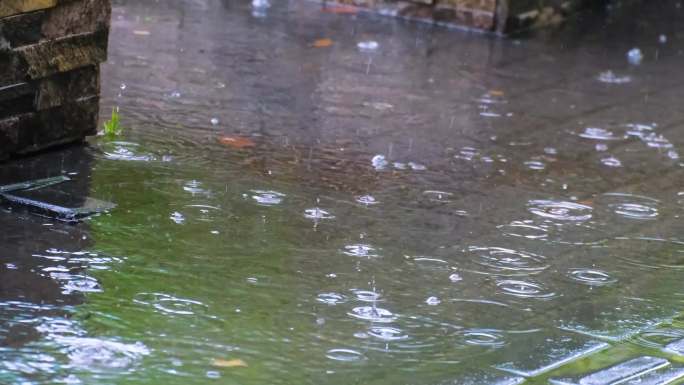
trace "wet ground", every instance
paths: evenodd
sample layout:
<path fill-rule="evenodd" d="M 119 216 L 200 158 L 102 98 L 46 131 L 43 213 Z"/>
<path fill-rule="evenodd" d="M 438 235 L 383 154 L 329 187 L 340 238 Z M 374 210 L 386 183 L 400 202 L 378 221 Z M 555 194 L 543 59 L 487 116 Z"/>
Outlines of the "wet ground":
<path fill-rule="evenodd" d="M 684 375 L 677 362 L 684 362 L 682 311 L 684 163 L 679 154 L 684 143 L 682 54 L 684 34 L 677 2 L 618 7 L 560 31 L 530 38 L 505 39 L 376 17 L 323 12 L 315 3 L 282 1 L 265 8 L 235 1 L 122 1 L 115 2 L 109 60 L 103 69 L 102 119 L 118 106 L 125 130 L 121 138 L 94 137 L 89 144 L 3 165 L 0 172 L 5 183 L 64 174 L 74 180 L 59 187 L 76 196 L 89 196 L 117 203 L 118 208 L 78 224 L 65 224 L 15 208 L 0 211 L 2 258 L 0 302 L 0 378 L 3 383 L 248 384 L 475 384 L 612 383 L 666 384 Z M 629 64 L 627 51 L 638 46 L 642 63 Z"/>

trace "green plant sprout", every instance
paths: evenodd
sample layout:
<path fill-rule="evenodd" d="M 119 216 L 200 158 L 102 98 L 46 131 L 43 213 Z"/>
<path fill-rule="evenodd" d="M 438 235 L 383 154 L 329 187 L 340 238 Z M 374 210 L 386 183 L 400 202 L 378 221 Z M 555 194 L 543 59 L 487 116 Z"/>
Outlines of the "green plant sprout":
<path fill-rule="evenodd" d="M 118 111 L 118 107 L 112 108 L 111 118 L 107 121 L 104 122 L 104 131 L 105 135 L 110 136 L 117 136 L 121 134 L 123 130 L 120 124 L 120 116 Z"/>

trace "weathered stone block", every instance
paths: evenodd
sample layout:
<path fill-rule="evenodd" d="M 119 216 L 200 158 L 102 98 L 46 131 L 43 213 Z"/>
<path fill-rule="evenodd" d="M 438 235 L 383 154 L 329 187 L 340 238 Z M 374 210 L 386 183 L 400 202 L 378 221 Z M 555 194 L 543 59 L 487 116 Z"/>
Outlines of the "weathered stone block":
<path fill-rule="evenodd" d="M 52 146 L 80 140 L 96 132 L 99 94 L 99 63 L 106 59 L 111 5 L 110 0 L 0 0 L 0 158 L 44 149 Z"/>
<path fill-rule="evenodd" d="M 57 145 L 78 141 L 89 135 L 95 134 L 96 130 L 99 101 L 99 97 L 89 97 L 68 104 L 37 112 L 31 112 L 17 115 L 0 121 L 0 153 L 6 157 L 12 154 L 20 154 L 33 152 Z"/>
<path fill-rule="evenodd" d="M 62 5 L 45 10 L 12 16 L 0 20 L 0 48 L 4 45 L 6 49 L 20 47 L 25 45 L 34 44 L 42 40 L 56 39 L 61 37 L 99 31 L 104 31 L 108 30 L 111 13 L 111 7 L 110 0 L 80 0 L 67 2 Z"/>
<path fill-rule="evenodd" d="M 0 17 L 12 16 L 12 15 L 53 7 L 57 5 L 57 0 L 2 0 L 0 3 Z"/>

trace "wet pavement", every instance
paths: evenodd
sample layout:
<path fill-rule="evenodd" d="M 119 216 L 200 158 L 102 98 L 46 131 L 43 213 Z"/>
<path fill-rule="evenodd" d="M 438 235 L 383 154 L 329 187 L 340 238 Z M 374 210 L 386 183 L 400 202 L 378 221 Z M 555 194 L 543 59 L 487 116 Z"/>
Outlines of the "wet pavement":
<path fill-rule="evenodd" d="M 684 113 L 678 106 L 684 91 L 681 65 L 684 34 L 676 2 L 618 7 L 560 31 L 529 37 L 503 39 L 377 17 L 323 12 L 314 3 L 291 1 L 258 8 L 246 1 L 115 1 L 109 61 L 103 68 L 102 120 L 118 106 L 125 131 L 121 137 L 94 137 L 88 144 L 1 166 L 1 185 L 66 174 L 73 180 L 61 187 L 74 196 L 90 196 L 119 205 L 114 210 L 71 225 L 13 207 L 2 212 L 1 379 L 5 383 L 254 384 L 546 384 L 676 383 L 682 376 L 684 326 L 681 316 L 684 239 L 682 233 Z M 642 58 L 631 65 L 627 53 L 638 46 Z"/>

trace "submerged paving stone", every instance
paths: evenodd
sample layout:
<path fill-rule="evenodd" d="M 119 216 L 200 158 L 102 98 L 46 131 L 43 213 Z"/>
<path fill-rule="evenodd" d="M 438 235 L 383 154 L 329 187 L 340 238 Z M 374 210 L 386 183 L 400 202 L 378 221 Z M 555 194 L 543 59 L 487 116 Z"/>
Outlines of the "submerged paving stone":
<path fill-rule="evenodd" d="M 667 367 L 670 363 L 666 359 L 649 356 L 642 356 L 618 364 L 577 379 L 551 379 L 550 382 L 557 385 L 603 385 L 620 384 L 634 379 L 641 378 L 654 371 Z"/>
<path fill-rule="evenodd" d="M 78 197 L 67 194 L 55 189 L 42 189 L 40 190 L 25 190 L 12 193 L 1 193 L 0 197 L 7 203 L 14 206 L 18 205 L 27 207 L 32 212 L 54 218 L 61 221 L 70 222 L 78 221 L 96 214 L 108 211 L 116 207 L 113 203 L 104 201 L 89 197 Z"/>
<path fill-rule="evenodd" d="M 672 367 L 670 368 L 666 368 L 651 372 L 647 374 L 631 380 L 625 383 L 627 385 L 663 385 L 672 384 L 684 378 L 684 367 Z"/>
<path fill-rule="evenodd" d="M 115 208 L 116 204 L 92 198 L 67 193 L 53 186 L 73 180 L 66 176 L 59 176 L 16 183 L 0 186 L 0 200 L 11 206 L 24 206 L 36 213 L 69 222 L 76 221 Z"/>
<path fill-rule="evenodd" d="M 665 351 L 679 355 L 684 356 L 684 339 L 681 339 L 676 341 L 672 342 L 665 346 Z"/>
<path fill-rule="evenodd" d="M 503 349 L 501 359 L 504 363 L 494 366 L 498 369 L 526 377 L 534 377 L 552 370 L 573 361 L 609 347 L 607 343 L 594 340 L 581 335 L 570 333 L 558 333 L 553 336 L 543 333 L 536 333 L 519 335 L 521 341 L 513 341 L 509 347 Z M 522 343 L 535 348 L 529 354 L 521 355 L 519 347 Z"/>
<path fill-rule="evenodd" d="M 515 376 L 480 370 L 481 371 L 475 371 L 457 378 L 442 385 L 496 385 L 519 385 L 526 381 L 523 377 Z"/>
<path fill-rule="evenodd" d="M 23 182 L 16 183 L 0 186 L 0 193 L 7 193 L 22 190 L 29 190 L 41 188 L 51 186 L 71 180 L 68 176 L 58 176 L 57 177 L 53 177 Z"/>

